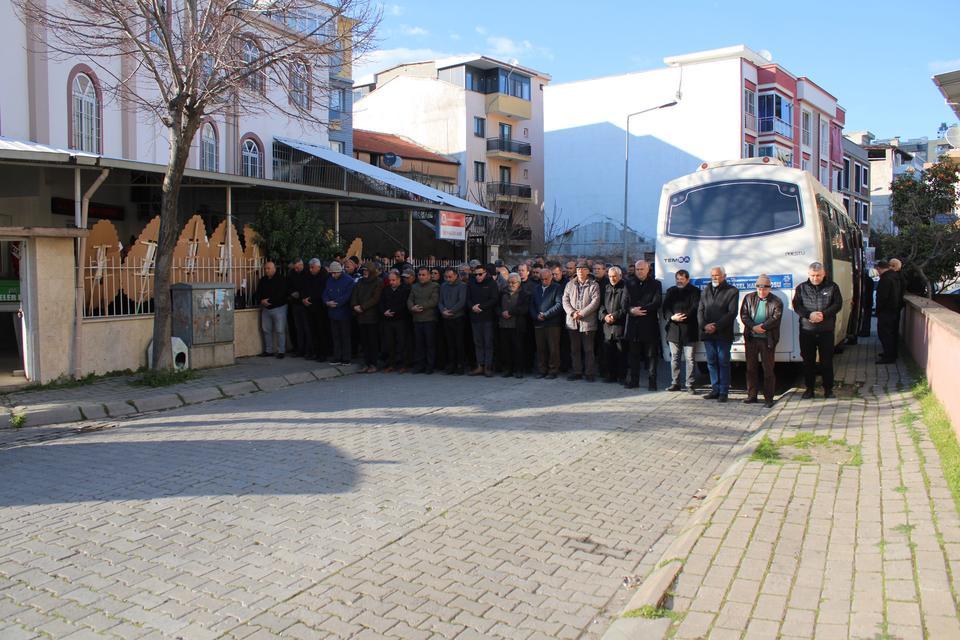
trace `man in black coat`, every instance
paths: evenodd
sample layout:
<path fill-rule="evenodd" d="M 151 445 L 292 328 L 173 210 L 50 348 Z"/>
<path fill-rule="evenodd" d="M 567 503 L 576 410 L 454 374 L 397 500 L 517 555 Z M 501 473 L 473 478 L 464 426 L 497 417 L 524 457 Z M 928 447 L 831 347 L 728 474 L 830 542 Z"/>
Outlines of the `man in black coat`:
<path fill-rule="evenodd" d="M 886 260 L 879 260 L 875 266 L 880 276 L 876 291 L 877 327 L 877 332 L 883 351 L 878 357 L 877 364 L 891 364 L 896 362 L 898 355 L 898 330 L 900 318 L 901 281 L 897 274 Z"/>
<path fill-rule="evenodd" d="M 405 363 L 407 340 L 407 326 L 410 321 L 407 305 L 410 288 L 402 282 L 400 273 L 392 269 L 387 278 L 387 284 L 381 294 L 380 303 L 381 323 L 385 354 L 385 364 L 384 373 L 396 372 L 401 373 L 406 372 Z"/>
<path fill-rule="evenodd" d="M 625 329 L 625 334 L 628 344 L 628 352 L 630 375 L 625 388 L 639 388 L 640 364 L 642 359 L 646 359 L 649 390 L 657 390 L 656 380 L 660 346 L 659 309 L 661 305 L 662 289 L 661 283 L 651 275 L 649 263 L 644 260 L 638 260 L 635 264 L 635 274 L 626 279 L 626 306 L 628 310 Z"/>
<path fill-rule="evenodd" d="M 468 285 L 467 298 L 467 311 L 471 325 L 477 362 L 477 366 L 469 375 L 484 375 L 488 377 L 493 377 L 494 341 L 493 331 L 496 309 L 499 303 L 499 289 L 495 281 L 488 273 L 494 271 L 491 264 L 489 270 L 481 265 L 474 269 L 474 277 Z"/>
<path fill-rule="evenodd" d="M 665 322 L 666 339 L 670 347 L 672 384 L 667 391 L 680 391 L 681 361 L 686 362 L 686 388 L 691 393 L 695 393 L 696 367 L 694 352 L 698 337 L 697 314 L 701 293 L 699 288 L 690 284 L 689 272 L 681 269 L 675 273 L 676 286 L 668 288 L 661 310 L 662 317 Z"/>
<path fill-rule="evenodd" d="M 832 360 L 835 346 L 834 337 L 837 314 L 841 311 L 843 302 L 839 287 L 833 282 L 828 280 L 824 266 L 817 261 L 808 266 L 808 280 L 797 286 L 793 300 L 793 307 L 799 317 L 799 341 L 804 372 L 805 390 L 801 397 L 805 399 L 813 398 L 817 369 L 818 353 L 820 371 L 823 381 L 825 399 L 833 397 L 834 376 Z"/>
<path fill-rule="evenodd" d="M 312 346 L 309 353 L 304 353 L 305 357 L 313 357 L 318 361 L 324 361 L 329 350 L 329 334 L 326 307 L 322 300 L 327 278 L 327 274 L 319 259 L 314 258 L 309 261 L 309 267 L 300 281 L 299 300 L 307 316 L 309 333 L 306 344 Z"/>
<path fill-rule="evenodd" d="M 622 270 L 618 267 L 612 265 L 607 272 L 606 277 L 607 281 L 603 289 L 599 314 L 599 318 L 602 329 L 602 344 L 605 366 L 604 375 L 605 382 L 611 383 L 618 382 L 622 384 L 626 382 L 627 367 L 627 354 L 623 337 L 627 313 L 625 283 L 622 276 Z"/>
<path fill-rule="evenodd" d="M 727 283 L 725 270 L 721 265 L 711 268 L 711 283 L 701 294 L 698 310 L 697 321 L 701 339 L 704 345 L 711 382 L 711 391 L 702 398 L 709 400 L 715 399 L 722 403 L 727 402 L 730 384 L 730 354 L 734 336 L 734 324 L 738 312 L 739 294 L 738 289 Z"/>

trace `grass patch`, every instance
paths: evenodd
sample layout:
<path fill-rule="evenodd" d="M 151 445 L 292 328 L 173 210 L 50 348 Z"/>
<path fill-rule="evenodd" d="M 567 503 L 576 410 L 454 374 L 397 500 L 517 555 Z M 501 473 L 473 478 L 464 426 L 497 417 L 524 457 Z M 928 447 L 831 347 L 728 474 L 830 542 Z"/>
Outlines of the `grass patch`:
<path fill-rule="evenodd" d="M 127 369 L 113 371 L 103 374 L 91 374 L 78 378 L 72 378 L 64 376 L 50 382 L 42 384 L 31 384 L 16 390 L 15 392 L 56 390 L 77 388 L 90 385 L 102 380 L 115 377 L 131 375 L 137 372 Z"/>
<path fill-rule="evenodd" d="M 944 475 L 953 497 L 956 509 L 960 514 L 960 446 L 950 421 L 942 405 L 933 394 L 926 380 L 921 380 L 912 389 L 913 394 L 920 404 L 922 419 L 927 428 L 931 440 L 934 444 L 939 454 Z"/>
<path fill-rule="evenodd" d="M 829 444 L 830 440 L 829 436 L 823 435 L 818 435 L 808 432 L 801 432 L 794 436 L 789 438 L 782 439 L 777 443 L 782 446 L 791 446 L 802 449 L 807 449 L 813 446 L 821 446 Z"/>
<path fill-rule="evenodd" d="M 750 460 L 765 462 L 774 462 L 780 460 L 780 454 L 777 443 L 775 443 L 765 434 L 758 444 L 754 452 L 750 455 Z"/>
<path fill-rule="evenodd" d="M 201 376 L 198 371 L 191 369 L 186 369 L 178 371 L 170 369 L 168 370 L 149 370 L 144 372 L 141 376 L 130 381 L 130 386 L 150 387 L 154 388 L 174 385 L 197 379 Z"/>
<path fill-rule="evenodd" d="M 862 466 L 863 462 L 862 451 L 861 445 L 853 445 L 855 446 L 849 447 L 853 455 L 850 460 L 846 464 L 845 462 L 845 466 Z"/>
<path fill-rule="evenodd" d="M 901 524 L 893 528 L 893 530 L 904 535 L 909 536 L 915 527 L 915 525 L 909 524 Z"/>
<path fill-rule="evenodd" d="M 622 618 L 635 618 L 654 619 L 667 618 L 676 619 L 677 613 L 661 607 L 654 607 L 650 605 L 643 605 L 645 606 L 630 610 L 621 615 Z"/>
<path fill-rule="evenodd" d="M 22 414 L 12 414 L 10 418 L 10 424 L 12 428 L 18 429 L 23 427 L 26 423 L 26 416 Z"/>
<path fill-rule="evenodd" d="M 793 461 L 806 463 L 809 462 L 813 462 L 813 457 L 807 454 L 801 454 L 795 455 L 792 459 Z"/>
<path fill-rule="evenodd" d="M 898 493 L 903 494 L 907 492 L 907 487 L 903 485 L 901 485 L 895 488 L 892 490 Z"/>

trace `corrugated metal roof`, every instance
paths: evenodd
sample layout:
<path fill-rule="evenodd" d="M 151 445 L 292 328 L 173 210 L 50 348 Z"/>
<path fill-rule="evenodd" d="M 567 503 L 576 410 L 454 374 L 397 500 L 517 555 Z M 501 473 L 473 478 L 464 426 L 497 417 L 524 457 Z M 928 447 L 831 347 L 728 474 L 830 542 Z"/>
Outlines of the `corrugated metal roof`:
<path fill-rule="evenodd" d="M 374 166 L 328 148 L 287 138 L 275 137 L 276 141 L 328 162 L 338 165 L 349 171 L 364 175 L 399 189 L 433 202 L 480 214 L 495 215 L 493 212 L 467 200 L 443 192 L 384 169 Z"/>
<path fill-rule="evenodd" d="M 354 150 L 379 154 L 394 153 L 404 159 L 414 159 L 456 165 L 460 163 L 424 147 L 411 140 L 398 135 L 359 129 L 353 129 L 353 136 Z"/>
<path fill-rule="evenodd" d="M 88 163 L 92 163 L 101 156 L 87 152 L 60 148 L 31 141 L 24 141 L 0 136 L 0 157 L 10 157 L 18 159 L 47 161 L 54 162 L 67 162 L 73 158 Z"/>

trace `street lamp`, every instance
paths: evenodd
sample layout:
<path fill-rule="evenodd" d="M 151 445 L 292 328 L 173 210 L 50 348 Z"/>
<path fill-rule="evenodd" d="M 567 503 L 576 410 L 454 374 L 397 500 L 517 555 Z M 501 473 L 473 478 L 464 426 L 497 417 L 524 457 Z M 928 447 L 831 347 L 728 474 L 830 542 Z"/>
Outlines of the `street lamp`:
<path fill-rule="evenodd" d="M 628 266 L 628 242 L 627 238 L 628 218 L 628 196 L 630 136 L 630 119 L 635 116 L 654 111 L 674 106 L 679 102 L 673 101 L 632 113 L 628 114 L 626 119 L 625 140 L 625 167 L 624 190 L 623 231 L 623 243 L 622 266 L 625 270 Z"/>

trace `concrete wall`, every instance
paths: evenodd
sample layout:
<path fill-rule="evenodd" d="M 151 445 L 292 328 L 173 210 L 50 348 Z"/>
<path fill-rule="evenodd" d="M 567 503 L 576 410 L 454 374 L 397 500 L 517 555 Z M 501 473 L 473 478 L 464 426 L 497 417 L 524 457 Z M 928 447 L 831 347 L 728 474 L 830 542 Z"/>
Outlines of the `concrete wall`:
<path fill-rule="evenodd" d="M 545 90 L 545 210 L 549 216 L 555 203 L 570 226 L 594 219 L 623 220 L 625 126 L 628 114 L 675 100 L 681 77 L 680 68 L 664 68 L 646 72 L 547 86 Z M 643 233 L 653 236 L 662 184 L 672 179 L 696 170 L 699 162 L 741 158 L 742 146 L 742 87 L 740 58 L 683 66 L 682 100 L 675 106 L 631 118 L 629 225 Z"/>
<path fill-rule="evenodd" d="M 29 271 L 31 279 L 27 286 L 31 287 L 34 313 L 30 319 L 31 347 L 38 352 L 38 371 L 31 372 L 32 381 L 44 383 L 69 374 L 70 370 L 75 311 L 75 279 L 74 242 L 72 238 L 57 238 L 37 237 L 28 240 L 28 251 L 35 267 Z"/>
<path fill-rule="evenodd" d="M 931 389 L 945 408 L 956 433 L 960 438 L 960 378 L 957 374 L 957 356 L 960 352 L 960 314 L 927 299 L 908 295 L 904 324 L 903 338 L 912 357 L 924 371 Z"/>
<path fill-rule="evenodd" d="M 129 369 L 134 370 L 147 365 L 147 346 L 152 338 L 153 326 L 153 315 L 136 317 L 96 319 L 84 320 L 82 324 L 82 375 L 93 374 L 101 375 L 113 371 Z M 124 340 L 116 340 L 119 335 L 123 336 Z"/>
<path fill-rule="evenodd" d="M 236 358 L 257 355 L 263 351 L 259 323 L 260 313 L 258 308 L 235 311 L 234 326 L 235 335 L 234 340 L 234 349 Z"/>

